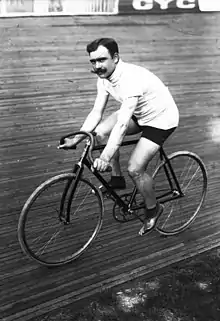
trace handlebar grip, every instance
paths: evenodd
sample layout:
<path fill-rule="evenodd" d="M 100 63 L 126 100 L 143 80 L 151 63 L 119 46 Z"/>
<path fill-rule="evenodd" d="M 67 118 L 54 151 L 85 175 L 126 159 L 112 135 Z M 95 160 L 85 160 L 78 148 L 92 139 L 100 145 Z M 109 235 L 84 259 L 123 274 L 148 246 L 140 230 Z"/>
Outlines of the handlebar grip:
<path fill-rule="evenodd" d="M 76 133 L 72 133 L 61 137 L 60 140 L 60 145 L 63 145 L 65 143 L 65 139 L 67 138 L 76 136 Z"/>
<path fill-rule="evenodd" d="M 60 142 L 59 144 L 62 145 L 65 143 L 65 138 L 67 138 L 66 135 L 65 137 L 61 137 Z M 75 150 L 77 147 L 77 145 L 74 145 L 74 146 L 63 148 L 65 149 L 69 149 L 67 150 L 71 149 L 69 150 Z"/>
<path fill-rule="evenodd" d="M 60 140 L 59 144 L 62 145 L 65 143 L 65 138 L 67 137 L 61 137 Z"/>

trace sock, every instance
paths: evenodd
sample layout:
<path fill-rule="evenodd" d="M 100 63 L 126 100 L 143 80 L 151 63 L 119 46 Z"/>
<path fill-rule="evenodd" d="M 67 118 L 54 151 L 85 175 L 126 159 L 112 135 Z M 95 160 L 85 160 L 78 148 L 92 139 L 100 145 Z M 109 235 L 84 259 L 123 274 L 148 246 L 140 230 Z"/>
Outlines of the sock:
<path fill-rule="evenodd" d="M 110 183 L 110 184 L 115 185 L 120 184 L 118 185 L 124 184 L 125 181 L 123 176 L 111 176 Z"/>
<path fill-rule="evenodd" d="M 158 207 L 158 203 L 156 203 L 155 207 L 148 209 L 146 209 L 146 218 L 151 218 L 155 216 L 156 216 Z"/>
<path fill-rule="evenodd" d="M 119 180 L 125 178 L 121 175 L 112 175 L 111 177 L 111 181 L 112 179 L 115 180 Z"/>

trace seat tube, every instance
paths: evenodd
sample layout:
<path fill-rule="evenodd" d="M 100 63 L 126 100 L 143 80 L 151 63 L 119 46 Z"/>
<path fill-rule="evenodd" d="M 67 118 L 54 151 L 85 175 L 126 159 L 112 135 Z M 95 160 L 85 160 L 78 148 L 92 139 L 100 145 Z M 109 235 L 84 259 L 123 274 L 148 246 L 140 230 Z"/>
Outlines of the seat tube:
<path fill-rule="evenodd" d="M 168 166 L 169 169 L 175 183 L 179 193 L 181 194 L 182 192 L 177 178 L 173 168 L 169 160 L 169 159 L 164 151 L 162 147 L 161 147 L 160 151 L 162 159 L 166 160 L 165 161 L 164 168 L 168 182 L 169 182 L 171 189 L 173 189 L 173 184 L 168 170 L 166 166 Z"/>

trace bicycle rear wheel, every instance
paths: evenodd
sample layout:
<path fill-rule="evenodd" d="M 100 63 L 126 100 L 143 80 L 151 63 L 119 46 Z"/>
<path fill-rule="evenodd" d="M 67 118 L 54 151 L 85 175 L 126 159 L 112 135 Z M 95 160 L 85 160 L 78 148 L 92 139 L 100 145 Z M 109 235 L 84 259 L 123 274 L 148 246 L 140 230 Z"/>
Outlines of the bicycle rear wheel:
<path fill-rule="evenodd" d="M 34 191 L 28 199 L 23 208 L 19 219 L 18 228 L 18 237 L 22 250 L 31 258 L 41 264 L 48 266 L 57 266 L 65 264 L 74 260 L 80 256 L 88 247 L 97 235 L 102 225 L 103 213 L 103 201 L 98 189 L 85 179 L 80 179 L 73 197 L 70 212 L 70 223 L 65 222 L 68 201 L 71 196 L 70 193 L 71 187 L 75 180 L 75 174 L 70 173 L 55 176 L 42 184 Z M 61 220 L 60 216 L 61 207 L 63 210 Z"/>
<path fill-rule="evenodd" d="M 156 230 L 165 235 L 172 235 L 180 233 L 188 227 L 193 222 L 203 203 L 205 198 L 207 187 L 207 175 L 205 167 L 201 159 L 196 154 L 186 151 L 174 153 L 168 156 L 169 161 L 174 171 L 183 195 L 179 195 L 179 191 L 171 174 L 169 169 L 167 160 L 164 160 L 157 168 L 153 176 L 155 184 L 155 192 L 160 203 L 164 204 L 164 211 L 157 223 Z M 168 170 L 173 187 L 171 188 L 165 172 L 165 166 Z"/>

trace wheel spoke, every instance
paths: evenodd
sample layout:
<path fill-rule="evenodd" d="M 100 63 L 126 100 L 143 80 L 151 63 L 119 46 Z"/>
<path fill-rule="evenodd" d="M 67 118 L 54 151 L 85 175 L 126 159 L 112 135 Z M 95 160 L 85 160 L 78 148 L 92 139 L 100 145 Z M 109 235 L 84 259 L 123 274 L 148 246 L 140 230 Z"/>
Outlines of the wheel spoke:
<path fill-rule="evenodd" d="M 60 230 L 56 231 L 58 232 L 53 233 L 53 234 L 47 242 L 36 252 L 36 255 L 43 255 L 45 253 L 45 249 L 47 249 L 47 248 L 52 242 L 53 241 L 55 240 L 57 236 L 60 232 Z"/>
<path fill-rule="evenodd" d="M 199 167 L 198 167 L 195 173 L 191 176 L 190 180 L 186 186 L 185 185 L 184 192 L 185 192 L 189 186 L 191 182 L 192 182 L 194 178 L 197 174 L 199 170 Z M 184 185 L 185 184 L 182 184 L 182 188 Z"/>
<path fill-rule="evenodd" d="M 74 214 L 75 215 L 78 213 L 81 206 L 82 205 L 84 204 L 86 199 L 88 198 L 86 197 L 90 194 L 90 190 L 88 190 L 86 196 L 85 194 L 81 202 L 82 203 L 79 203 L 78 207 L 75 209 Z M 77 196 L 76 194 L 75 198 L 76 199 L 79 193 L 80 188 L 78 188 L 77 192 Z M 81 182 L 80 183 L 81 185 Z"/>

